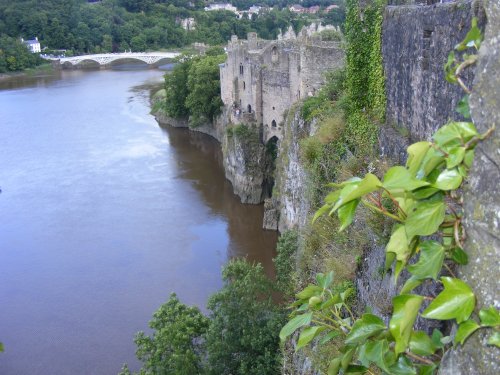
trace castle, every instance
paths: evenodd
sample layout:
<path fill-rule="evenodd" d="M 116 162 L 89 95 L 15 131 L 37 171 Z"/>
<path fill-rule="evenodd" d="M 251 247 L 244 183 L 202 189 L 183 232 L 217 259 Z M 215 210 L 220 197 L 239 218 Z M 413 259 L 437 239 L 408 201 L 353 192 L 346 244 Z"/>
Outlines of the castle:
<path fill-rule="evenodd" d="M 225 63 L 220 65 L 221 96 L 225 106 L 229 111 L 229 121 L 234 124 L 243 123 L 251 123 L 259 126 L 262 142 L 267 143 L 273 136 L 280 140 L 285 114 L 292 104 L 305 97 L 314 95 L 324 82 L 324 72 L 342 67 L 344 63 L 344 53 L 338 42 L 323 41 L 315 34 L 329 28 L 314 24 L 305 28 L 297 36 L 291 28 L 283 35 L 272 41 L 259 39 L 255 33 L 248 33 L 247 40 L 239 40 L 237 36 L 233 36 L 226 49 L 228 57 Z"/>

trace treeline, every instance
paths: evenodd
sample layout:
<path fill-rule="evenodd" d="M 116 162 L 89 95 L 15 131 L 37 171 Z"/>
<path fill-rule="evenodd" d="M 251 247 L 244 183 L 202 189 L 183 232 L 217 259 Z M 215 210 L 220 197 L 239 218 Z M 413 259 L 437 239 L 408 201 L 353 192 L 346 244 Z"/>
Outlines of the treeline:
<path fill-rule="evenodd" d="M 138 374 L 219 375 L 270 375 L 279 373 L 281 359 L 278 334 L 285 320 L 286 314 L 283 307 L 273 303 L 271 296 L 274 290 L 272 283 L 264 274 L 262 266 L 250 264 L 243 260 L 232 260 L 225 266 L 222 273 L 224 285 L 222 289 L 210 297 L 208 302 L 209 316 L 204 316 L 198 308 L 187 306 L 181 303 L 175 294 L 155 312 L 149 325 L 153 332 L 150 337 L 141 332 L 136 336 L 137 356 L 143 363 L 143 367 Z M 131 375 L 126 364 L 119 375 Z"/>
<path fill-rule="evenodd" d="M 20 40 L 2 35 L 0 38 L 0 73 L 13 72 L 35 67 L 42 64 L 44 61 L 36 54 L 32 54 Z"/>
<path fill-rule="evenodd" d="M 14 1 L 0 0 L 0 33 L 15 38 L 23 37 L 27 39 L 38 37 L 43 47 L 51 49 L 65 49 L 78 54 L 85 53 L 116 52 L 129 50 L 138 51 L 176 48 L 196 42 L 202 42 L 210 44 L 224 44 L 233 33 L 243 38 L 248 31 L 256 31 L 262 38 L 275 38 L 280 28 L 285 30 L 290 24 L 297 30 L 310 21 L 310 16 L 291 13 L 288 9 L 266 11 L 258 17 L 239 19 L 231 12 L 207 12 L 202 9 L 206 5 L 201 1 L 171 0 L 105 0 L 98 2 L 90 2 L 83 0 L 24 0 Z M 196 30 L 186 31 L 179 25 L 181 20 L 190 17 L 195 18 Z M 325 16 L 330 21 L 338 24 L 343 21 L 343 10 Z M 248 1 L 241 1 L 234 4 L 246 9 L 255 3 Z M 269 5 L 287 5 L 279 2 L 273 3 Z"/>

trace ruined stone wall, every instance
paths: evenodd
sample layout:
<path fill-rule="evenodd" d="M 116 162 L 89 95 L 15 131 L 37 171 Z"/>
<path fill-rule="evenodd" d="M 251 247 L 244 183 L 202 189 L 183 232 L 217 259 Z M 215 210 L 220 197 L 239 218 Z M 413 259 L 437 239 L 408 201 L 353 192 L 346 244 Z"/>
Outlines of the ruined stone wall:
<path fill-rule="evenodd" d="M 443 70 L 448 54 L 458 42 L 462 40 L 470 27 L 472 16 L 478 16 L 480 25 L 484 25 L 484 12 L 477 2 L 470 0 L 466 0 L 426 6 L 416 5 L 386 7 L 384 14 L 382 44 L 383 61 L 386 80 L 387 109 L 386 113 L 387 127 L 381 130 L 380 145 L 383 154 L 391 156 L 402 156 L 408 143 L 429 138 L 437 129 L 451 118 L 456 116 L 454 110 L 458 102 L 465 94 L 460 87 L 448 83 L 445 79 Z M 472 82 L 472 73 L 469 74 L 465 81 Z M 394 137 L 399 133 L 405 135 L 394 141 Z"/>

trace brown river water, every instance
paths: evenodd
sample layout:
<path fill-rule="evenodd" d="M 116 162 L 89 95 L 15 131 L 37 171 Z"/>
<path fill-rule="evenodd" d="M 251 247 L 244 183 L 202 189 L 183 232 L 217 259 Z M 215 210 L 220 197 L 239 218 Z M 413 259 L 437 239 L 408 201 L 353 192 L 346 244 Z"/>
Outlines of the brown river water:
<path fill-rule="evenodd" d="M 272 259 L 277 237 L 276 233 L 261 230 L 262 206 L 243 205 L 233 193 L 231 185 L 224 177 L 220 147 L 212 138 L 183 129 L 161 129 L 149 113 L 149 88 L 161 82 L 164 71 L 121 68 L 117 70 L 93 71 L 62 71 L 46 77 L 20 77 L 0 83 L 0 267 L 0 339 L 6 350 L 0 356 L 0 375 L 38 375 L 117 374 L 124 362 L 137 371 L 133 338 L 137 331 L 145 330 L 153 312 L 175 291 L 184 303 L 197 305 L 203 309 L 209 295 L 222 287 L 220 269 L 231 257 L 244 257 L 263 264 L 268 274 L 273 275 Z"/>

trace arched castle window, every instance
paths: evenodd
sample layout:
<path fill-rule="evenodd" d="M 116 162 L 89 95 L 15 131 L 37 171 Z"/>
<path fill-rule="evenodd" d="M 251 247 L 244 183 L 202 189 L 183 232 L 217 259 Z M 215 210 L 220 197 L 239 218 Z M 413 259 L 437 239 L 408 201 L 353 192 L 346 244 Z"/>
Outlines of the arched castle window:
<path fill-rule="evenodd" d="M 243 82 L 243 88 L 245 91 L 246 88 L 246 84 L 244 80 Z"/>
<path fill-rule="evenodd" d="M 277 125 L 276 121 L 273 119 L 271 125 L 273 126 L 271 127 L 276 127 Z"/>
<path fill-rule="evenodd" d="M 271 59 L 273 63 L 277 63 L 278 61 L 279 56 L 278 55 L 278 50 L 276 46 L 275 45 L 272 49 L 271 54 Z"/>
<path fill-rule="evenodd" d="M 247 108 L 249 113 L 253 112 L 252 111 L 252 108 L 250 104 L 249 104 Z"/>
<path fill-rule="evenodd" d="M 240 63 L 239 69 L 240 75 L 243 75 L 244 73 L 244 69 L 243 64 Z"/>

